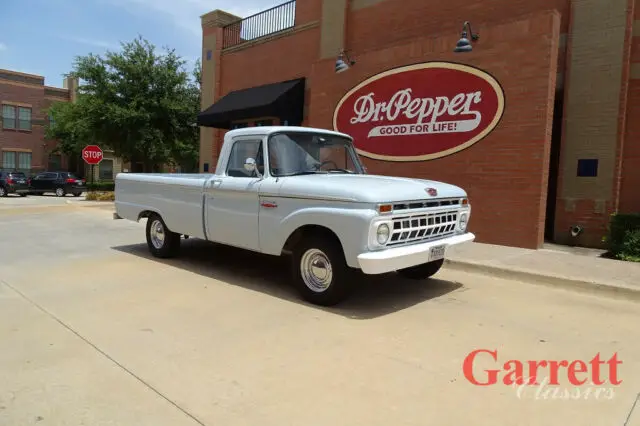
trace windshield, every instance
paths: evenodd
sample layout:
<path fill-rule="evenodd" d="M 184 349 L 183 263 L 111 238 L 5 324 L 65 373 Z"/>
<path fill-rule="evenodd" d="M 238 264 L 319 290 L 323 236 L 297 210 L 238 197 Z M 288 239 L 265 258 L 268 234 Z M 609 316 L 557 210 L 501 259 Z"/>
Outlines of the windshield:
<path fill-rule="evenodd" d="M 326 135 L 315 133 L 293 132 L 285 132 L 271 135 L 268 144 L 270 175 L 275 176 L 287 176 L 322 173 L 349 173 L 364 174 L 363 168 L 350 140 L 346 138 L 332 135 Z"/>

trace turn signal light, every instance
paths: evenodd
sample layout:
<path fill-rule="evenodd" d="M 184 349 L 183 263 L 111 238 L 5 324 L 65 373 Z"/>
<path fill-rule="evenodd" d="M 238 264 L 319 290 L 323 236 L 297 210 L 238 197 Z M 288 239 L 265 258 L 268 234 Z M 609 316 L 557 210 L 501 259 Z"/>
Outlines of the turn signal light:
<path fill-rule="evenodd" d="M 381 213 L 389 213 L 392 211 L 392 207 L 394 207 L 390 204 L 385 204 L 383 205 L 378 205 L 378 212 Z"/>
<path fill-rule="evenodd" d="M 15 182 L 14 180 L 9 178 L 8 180 L 7 178 L 7 184 L 11 185 L 16 183 Z"/>
<path fill-rule="evenodd" d="M 469 199 L 466 198 L 462 199 L 462 205 L 468 205 L 468 200 Z"/>

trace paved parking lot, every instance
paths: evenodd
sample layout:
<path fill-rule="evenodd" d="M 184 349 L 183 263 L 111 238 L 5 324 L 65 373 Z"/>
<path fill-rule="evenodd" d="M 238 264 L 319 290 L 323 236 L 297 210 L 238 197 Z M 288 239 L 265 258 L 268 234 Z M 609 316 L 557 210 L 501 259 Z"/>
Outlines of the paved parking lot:
<path fill-rule="evenodd" d="M 640 308 L 637 304 L 444 270 L 434 280 L 416 283 L 392 276 L 362 279 L 354 297 L 339 308 L 323 309 L 303 303 L 286 283 L 285 262 L 232 249 L 189 240 L 180 259 L 161 261 L 149 258 L 144 240 L 144 223 L 111 220 L 111 208 L 83 207 L 73 197 L 0 201 L 0 425 L 262 425 L 365 425 L 369 426 L 430 425 L 623 425 L 640 387 Z M 473 371 L 481 381 L 487 377 L 486 369 L 500 369 L 507 360 L 591 360 L 598 352 L 605 361 L 618 352 L 620 385 L 608 392 L 608 383 L 598 400 L 583 387 L 576 391 L 567 382 L 566 370 L 560 372 L 561 387 L 582 398 L 560 399 L 563 393 L 552 393 L 546 388 L 525 388 L 522 393 L 508 385 L 474 386 L 465 379 L 462 366 L 465 355 L 476 349 L 498 350 L 498 363 L 485 354 Z M 640 411 L 633 414 L 627 426 L 640 426 Z M 608 378 L 608 364 L 602 366 L 602 377 Z"/>

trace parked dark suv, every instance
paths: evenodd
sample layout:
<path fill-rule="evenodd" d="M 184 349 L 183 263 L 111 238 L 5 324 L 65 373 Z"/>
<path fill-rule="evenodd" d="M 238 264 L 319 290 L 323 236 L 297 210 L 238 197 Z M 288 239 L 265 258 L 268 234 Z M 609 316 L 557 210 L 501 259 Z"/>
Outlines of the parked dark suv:
<path fill-rule="evenodd" d="M 29 180 L 29 192 L 34 194 L 55 193 L 57 197 L 62 197 L 70 193 L 77 197 L 81 195 L 86 189 L 85 181 L 76 177 L 76 176 L 69 172 L 44 172 L 38 174 Z"/>
<path fill-rule="evenodd" d="M 0 171 L 0 197 L 6 197 L 9 193 L 14 193 L 18 194 L 23 197 L 27 195 L 29 191 L 28 183 L 27 178 L 25 174 L 21 172 L 12 172 Z"/>

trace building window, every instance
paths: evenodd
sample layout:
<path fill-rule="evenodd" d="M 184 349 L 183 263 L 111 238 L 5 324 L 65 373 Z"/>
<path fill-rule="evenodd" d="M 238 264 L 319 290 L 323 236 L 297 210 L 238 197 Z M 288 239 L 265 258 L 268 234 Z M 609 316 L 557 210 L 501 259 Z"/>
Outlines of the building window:
<path fill-rule="evenodd" d="M 236 123 L 232 123 L 231 125 L 231 129 L 235 129 L 248 127 L 248 123 L 246 122 L 240 122 Z"/>
<path fill-rule="evenodd" d="M 100 162 L 99 167 L 99 180 L 113 180 L 113 160 L 111 159 L 104 159 Z"/>
<path fill-rule="evenodd" d="M 2 168 L 8 170 L 19 170 L 28 173 L 31 171 L 31 163 L 32 155 L 30 152 L 26 152 L 4 151 L 2 158 Z"/>
<path fill-rule="evenodd" d="M 31 124 L 31 117 L 32 109 L 29 107 L 18 107 L 11 105 L 2 105 L 2 120 L 4 129 L 15 129 L 29 131 L 32 129 Z"/>
<path fill-rule="evenodd" d="M 255 122 L 255 126 L 272 126 L 273 124 L 273 120 L 269 119 L 270 120 L 260 120 Z"/>
<path fill-rule="evenodd" d="M 18 107 L 18 130 L 31 130 L 31 112 L 32 112 L 31 108 L 22 107 Z"/>
<path fill-rule="evenodd" d="M 10 105 L 2 105 L 2 121 L 4 129 L 16 129 L 16 110 L 14 106 Z"/>
<path fill-rule="evenodd" d="M 31 166 L 32 154 L 29 152 L 19 152 L 18 155 L 18 169 L 22 171 L 29 171 L 31 170 Z"/>
<path fill-rule="evenodd" d="M 55 120 L 52 114 L 50 113 L 48 114 L 49 124 L 50 128 L 53 128 L 55 124 Z"/>
<path fill-rule="evenodd" d="M 3 153 L 2 164 L 2 168 L 8 170 L 12 170 L 16 169 L 16 152 L 8 151 L 4 151 Z"/>

